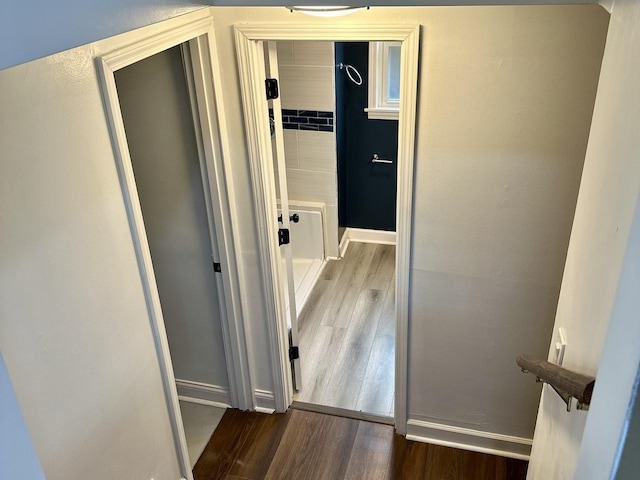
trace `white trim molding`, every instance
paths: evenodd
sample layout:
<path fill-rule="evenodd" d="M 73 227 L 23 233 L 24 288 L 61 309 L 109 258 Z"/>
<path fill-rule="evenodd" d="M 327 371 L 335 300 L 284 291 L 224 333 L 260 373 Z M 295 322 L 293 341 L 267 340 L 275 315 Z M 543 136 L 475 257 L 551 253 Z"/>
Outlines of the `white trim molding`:
<path fill-rule="evenodd" d="M 139 199 L 114 75 L 117 70 L 178 45 L 189 43 L 188 78 L 198 111 L 193 120 L 200 126 L 201 168 L 209 187 L 205 192 L 210 195 L 211 217 L 214 221 L 216 237 L 211 239 L 217 246 L 222 269 L 224 297 L 221 307 L 222 326 L 227 366 L 233 403 L 243 409 L 253 409 L 254 401 L 248 359 L 249 348 L 244 327 L 239 283 L 241 270 L 237 268 L 237 237 L 234 193 L 230 181 L 230 159 L 222 99 L 220 70 L 214 55 L 216 50 L 211 9 L 202 9 L 122 36 L 117 48 L 95 59 L 119 177 L 149 316 L 177 455 L 181 473 L 187 480 L 193 479 L 181 415 L 177 390 L 161 306 Z"/>
<path fill-rule="evenodd" d="M 222 281 L 220 291 L 220 301 L 222 313 L 222 325 L 226 364 L 229 378 L 231 401 L 233 406 L 243 410 L 252 410 L 255 406 L 249 359 L 250 343 L 246 331 L 243 314 L 246 309 L 240 287 L 243 283 L 243 272 L 238 263 L 240 243 L 238 230 L 237 205 L 231 174 L 232 168 L 224 104 L 222 100 L 220 65 L 216 60 L 217 50 L 214 32 L 206 36 L 201 36 L 188 42 L 191 53 L 195 96 L 204 146 L 204 155 L 201 161 L 203 176 L 207 181 L 206 185 L 215 228 L 212 236 L 214 250 L 221 264 Z"/>
<path fill-rule="evenodd" d="M 176 379 L 176 385 L 179 399 L 184 401 L 206 405 L 220 407 L 224 408 L 231 407 L 231 400 L 229 388 L 215 385 L 179 379 Z"/>
<path fill-rule="evenodd" d="M 288 335 L 283 293 L 279 275 L 280 265 L 277 235 L 277 212 L 268 108 L 264 93 L 265 66 L 263 42 L 283 40 L 344 41 L 401 41 L 400 112 L 398 130 L 398 179 L 396 217 L 397 229 L 396 272 L 395 419 L 396 430 L 401 434 L 406 434 L 407 410 L 408 327 L 411 231 L 417 95 L 420 26 L 416 25 L 376 25 L 354 24 L 335 25 L 329 20 L 320 20 L 312 25 L 254 24 L 235 25 L 236 49 L 244 112 L 246 140 L 254 195 L 254 208 L 258 238 L 260 261 L 258 267 L 261 273 L 265 303 L 264 315 L 268 330 L 268 340 L 273 378 L 275 407 L 278 412 L 286 411 L 294 398 L 288 354 Z"/>
<path fill-rule="evenodd" d="M 390 107 L 368 107 L 363 110 L 367 113 L 368 119 L 373 120 L 393 120 L 397 121 L 399 116 L 398 110 Z"/>
<path fill-rule="evenodd" d="M 365 229 L 347 227 L 340 242 L 340 257 L 343 257 L 350 242 L 371 243 L 385 245 L 396 245 L 397 232 L 379 230 Z"/>
<path fill-rule="evenodd" d="M 447 425 L 413 419 L 408 419 L 406 439 L 427 443 L 466 450 L 528 461 L 532 444 L 532 439 L 499 434 L 466 428 Z"/>
<path fill-rule="evenodd" d="M 293 389 L 291 381 L 291 366 L 288 358 L 284 359 L 282 352 L 288 351 L 288 332 L 285 309 L 283 288 L 280 281 L 280 265 L 277 232 L 277 210 L 269 118 L 267 103 L 264 99 L 265 66 L 263 45 L 261 41 L 249 39 L 237 26 L 235 32 L 239 73 L 244 109 L 246 142 L 250 160 L 253 195 L 260 261 L 258 265 L 261 276 L 265 306 L 264 316 L 267 326 L 271 373 L 275 387 L 274 396 L 276 410 L 284 413 L 292 401 Z"/>
<path fill-rule="evenodd" d="M 273 393 L 265 390 L 256 389 L 255 392 L 256 403 L 256 407 L 255 411 L 259 413 L 263 413 L 270 414 L 276 412 L 275 405 L 275 398 Z"/>

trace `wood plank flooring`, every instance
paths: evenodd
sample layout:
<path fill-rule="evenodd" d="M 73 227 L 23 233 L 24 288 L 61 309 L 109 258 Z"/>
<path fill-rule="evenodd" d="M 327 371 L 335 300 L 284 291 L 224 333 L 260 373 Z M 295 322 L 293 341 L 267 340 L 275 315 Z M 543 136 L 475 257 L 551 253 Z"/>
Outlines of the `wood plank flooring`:
<path fill-rule="evenodd" d="M 442 480 L 522 480 L 526 478 L 527 462 L 502 457 L 410 441 L 395 434 L 392 426 L 298 410 L 290 410 L 285 414 L 268 415 L 228 409 L 193 470 L 195 480 L 338 480 L 347 479 L 386 480 L 419 479 Z"/>
<path fill-rule="evenodd" d="M 351 243 L 343 259 L 329 262 L 325 267 L 304 308 L 299 316 L 300 348 L 303 385 L 295 397 L 297 401 L 317 404 L 385 416 L 393 416 L 394 373 L 395 297 L 395 246 L 358 243 Z"/>

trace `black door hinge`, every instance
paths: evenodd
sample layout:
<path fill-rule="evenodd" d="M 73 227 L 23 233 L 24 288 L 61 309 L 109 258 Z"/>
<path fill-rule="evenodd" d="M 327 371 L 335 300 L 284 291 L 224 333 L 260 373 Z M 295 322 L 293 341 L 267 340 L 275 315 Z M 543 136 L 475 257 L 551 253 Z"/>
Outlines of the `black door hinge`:
<path fill-rule="evenodd" d="M 300 218 L 298 213 L 295 213 L 289 216 L 289 218 L 290 222 L 297 223 L 299 222 Z M 281 213 L 278 217 L 278 222 L 281 223 L 282 223 L 283 219 L 283 217 Z"/>
<path fill-rule="evenodd" d="M 214 262 L 213 264 L 214 268 L 214 272 L 221 272 L 221 263 Z"/>
<path fill-rule="evenodd" d="M 290 361 L 292 361 L 300 358 L 299 355 L 299 347 L 297 346 L 290 346 L 289 349 L 289 357 Z"/>
<path fill-rule="evenodd" d="M 278 86 L 278 80 L 276 79 L 267 78 L 265 81 L 266 92 L 266 96 L 267 100 L 276 99 L 277 99 L 279 95 Z"/>
<path fill-rule="evenodd" d="M 290 242 L 290 234 L 289 229 L 282 229 L 282 228 L 278 230 L 278 236 L 279 246 L 285 244 L 289 244 Z"/>

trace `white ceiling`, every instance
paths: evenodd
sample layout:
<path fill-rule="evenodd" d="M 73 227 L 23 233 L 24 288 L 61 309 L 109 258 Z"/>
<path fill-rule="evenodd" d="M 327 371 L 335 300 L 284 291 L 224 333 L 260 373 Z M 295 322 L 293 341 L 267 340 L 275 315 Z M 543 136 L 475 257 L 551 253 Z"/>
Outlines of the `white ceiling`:
<path fill-rule="evenodd" d="M 215 6 L 271 6 L 304 5 L 342 5 L 365 6 L 392 6 L 396 7 L 407 6 L 458 6 L 481 5 L 538 5 L 595 4 L 599 3 L 609 10 L 613 0 L 603 0 L 599 2 L 596 0 L 404 0 L 397 2 L 386 0 L 303 0 L 266 1 L 262 0 L 210 0 L 210 3 Z"/>

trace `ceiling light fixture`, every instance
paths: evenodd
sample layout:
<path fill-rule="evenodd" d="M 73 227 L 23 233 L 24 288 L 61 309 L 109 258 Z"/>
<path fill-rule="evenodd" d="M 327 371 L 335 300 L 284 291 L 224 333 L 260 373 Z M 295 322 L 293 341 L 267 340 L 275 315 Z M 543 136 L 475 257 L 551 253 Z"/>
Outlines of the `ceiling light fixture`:
<path fill-rule="evenodd" d="M 365 8 L 369 8 L 370 7 L 356 6 L 287 6 L 286 8 L 293 12 L 297 12 L 315 16 L 326 17 L 333 17 L 346 15 Z"/>

